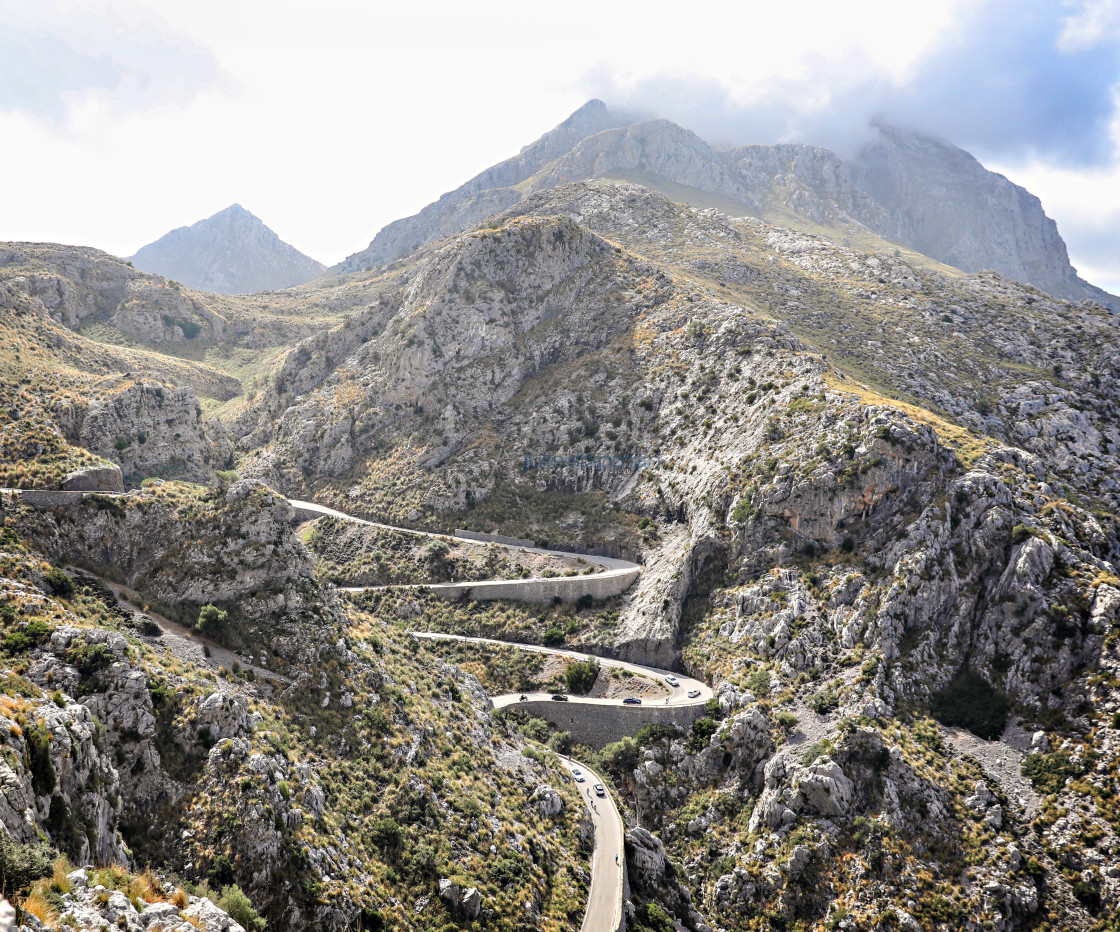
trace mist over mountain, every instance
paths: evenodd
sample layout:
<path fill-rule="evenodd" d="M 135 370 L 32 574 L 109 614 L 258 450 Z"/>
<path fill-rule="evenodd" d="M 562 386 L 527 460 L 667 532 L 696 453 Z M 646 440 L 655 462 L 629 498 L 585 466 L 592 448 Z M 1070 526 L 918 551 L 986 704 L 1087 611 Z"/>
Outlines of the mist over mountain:
<path fill-rule="evenodd" d="M 394 261 L 424 244 L 460 231 L 517 202 L 524 195 L 569 182 L 598 178 L 637 181 L 689 204 L 718 207 L 731 215 L 750 215 L 785 225 L 795 225 L 842 239 L 869 232 L 966 272 L 990 269 L 1063 298 L 1090 298 L 1117 309 L 1120 300 L 1078 277 L 1054 221 L 1047 217 L 1037 196 L 984 167 L 965 150 L 918 132 L 887 125 L 875 126 L 872 140 L 850 161 L 828 149 L 806 144 L 750 145 L 721 152 L 687 129 L 661 118 L 633 122 L 613 114 L 600 100 L 592 100 L 517 156 L 482 173 L 413 216 L 385 226 L 366 249 L 347 258 L 332 270 L 343 273 Z"/>
<path fill-rule="evenodd" d="M 284 242 L 258 218 L 237 203 L 188 227 L 178 228 L 138 250 L 130 259 L 137 268 L 180 282 L 199 290 L 227 294 L 237 294 L 280 289 L 303 283 L 321 274 L 325 266 Z"/>

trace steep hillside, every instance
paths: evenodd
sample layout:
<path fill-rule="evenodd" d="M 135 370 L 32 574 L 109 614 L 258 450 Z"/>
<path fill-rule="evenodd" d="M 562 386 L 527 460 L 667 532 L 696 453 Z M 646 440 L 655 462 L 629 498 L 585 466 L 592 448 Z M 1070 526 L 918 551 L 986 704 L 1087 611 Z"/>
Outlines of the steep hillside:
<path fill-rule="evenodd" d="M 325 266 L 284 242 L 258 218 L 237 203 L 188 227 L 178 228 L 138 250 L 130 259 L 137 268 L 160 275 L 201 291 L 229 294 L 239 294 L 281 289 L 309 281 L 322 273 Z"/>
<path fill-rule="evenodd" d="M 588 892 L 588 824 L 574 786 L 541 742 L 566 750 L 575 739 L 525 715 L 494 716 L 480 682 L 438 656 L 485 664 L 492 689 L 554 680 L 499 651 L 477 662 L 416 644 L 409 628 L 565 644 L 692 674 L 716 694 L 688 729 L 661 722 L 586 755 L 626 810 L 632 929 L 749 930 L 1114 930 L 1120 899 L 1120 403 L 1115 315 L 1088 298 L 1073 303 L 991 272 L 965 273 L 888 243 L 854 215 L 894 216 L 848 180 L 828 152 L 795 147 L 710 163 L 698 138 L 659 121 L 581 135 L 579 125 L 486 184 L 522 179 L 514 206 L 393 262 L 267 296 L 225 298 L 186 291 L 98 254 L 51 247 L 14 246 L 0 273 L 4 328 L 3 465 L 13 485 L 64 484 L 113 460 L 141 489 L 52 506 L 3 500 L 3 713 L 9 722 L 4 828 L 19 848 L 3 865 L 43 864 L 39 837 L 80 861 L 136 859 L 176 873 L 194 893 L 236 884 L 275 928 L 574 929 Z M 321 521 L 301 540 L 281 492 L 412 529 L 494 531 L 642 562 L 640 580 L 620 597 L 555 604 L 487 603 L 389 587 L 343 598 L 333 583 L 388 585 L 431 578 L 523 575 L 522 555 L 432 549 L 404 533 Z M 721 211 L 747 167 L 761 176 L 836 172 L 827 196 L 808 199 L 809 183 L 777 184 L 762 209 L 815 216 L 800 231 Z M 669 172 L 719 191 L 691 207 L 640 185 L 603 180 L 563 182 L 564 165 L 593 166 L 627 150 L 634 178 Z M 200 329 L 178 341 L 130 335 L 131 320 L 177 314 Z M 201 485 L 153 481 L 177 453 Z M 850 224 L 849 246 L 812 232 Z"/>
<path fill-rule="evenodd" d="M 130 482 L 153 476 L 204 477 L 229 466 L 230 442 L 221 424 L 211 416 L 219 407 L 251 392 L 267 377 L 269 362 L 315 330 L 316 311 L 267 298 L 229 298 L 193 292 L 167 280 L 135 270 L 127 263 L 94 249 L 43 244 L 5 244 L 0 247 L 0 327 L 4 348 L 0 356 L 0 386 L 4 485 L 56 488 L 70 471 L 90 462 L 88 454 L 117 463 Z M 328 310 L 321 319 L 327 327 L 340 318 Z"/>
<path fill-rule="evenodd" d="M 461 928 L 566 930 L 579 920 L 587 887 L 584 809 L 558 762 L 492 723 L 488 699 L 474 678 L 430 655 L 389 622 L 342 604 L 333 591 L 310 580 L 310 558 L 291 530 L 287 505 L 264 488 L 245 482 L 228 489 L 159 484 L 122 499 L 93 496 L 80 505 L 41 509 L 4 500 L 0 582 L 3 740 L 0 868 L 8 894 L 22 894 L 61 852 L 77 864 L 154 864 L 197 897 L 164 895 L 163 923 L 204 920 L 200 928 L 229 928 L 203 897 L 226 903 L 251 903 L 273 929 L 400 929 Z M 48 881 L 38 885 L 49 927 L 100 928 L 100 919 L 79 910 L 106 904 L 110 893 L 90 904 L 65 885 L 66 868 L 54 868 L 54 899 Z M 198 615 L 198 603 L 210 595 L 230 610 L 193 632 L 162 614 Z M 147 888 L 132 887 L 113 917 L 157 899 L 161 883 L 151 877 Z M 47 554 L 127 582 L 127 589 L 44 561 Z M 441 880 L 460 885 L 462 906 L 440 897 Z M 79 917 L 59 927 L 58 915 L 70 911 Z"/>
<path fill-rule="evenodd" d="M 1116 520 L 1120 414 L 1111 374 L 1120 360 L 1112 314 L 1089 301 L 1072 305 L 990 273 L 961 278 L 890 253 L 868 254 L 764 223 L 681 206 L 638 186 L 595 182 L 539 191 L 481 229 L 425 249 L 389 275 L 398 286 L 348 325 L 302 344 L 244 422 L 244 471 L 371 515 L 435 527 L 466 524 L 637 556 L 646 570 L 610 619 L 570 627 L 576 644 L 665 667 L 679 664 L 715 685 L 721 701 L 713 723 L 687 737 L 654 732 L 604 754 L 641 825 L 659 829 L 666 857 L 684 870 L 691 906 L 652 855 L 634 866 L 642 895 L 714 926 L 750 930 L 779 920 L 823 929 L 847 916 L 864 924 L 997 922 L 999 928 L 1093 928 L 1120 898 L 1108 868 L 1119 845 L 1112 797 L 1120 755 L 1111 688 L 1120 613 L 1120 526 Z M 418 604 L 427 624 L 540 640 L 554 619 L 529 613 L 479 618 Z M 652 460 L 597 469 L 593 458 L 646 452 Z M 548 469 L 524 460 L 538 451 L 564 459 Z"/>

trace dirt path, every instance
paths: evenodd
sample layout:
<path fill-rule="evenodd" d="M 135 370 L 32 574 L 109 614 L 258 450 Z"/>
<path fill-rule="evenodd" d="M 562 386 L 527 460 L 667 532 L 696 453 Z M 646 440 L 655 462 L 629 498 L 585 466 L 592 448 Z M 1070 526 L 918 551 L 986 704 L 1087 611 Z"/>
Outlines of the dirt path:
<path fill-rule="evenodd" d="M 959 753 L 973 757 L 989 777 L 1004 790 L 1009 800 L 1021 808 L 1028 818 L 1033 818 L 1041 810 L 1042 798 L 1034 789 L 1028 779 L 1022 776 L 1020 768 L 1026 752 L 1004 741 L 987 741 L 961 729 L 946 728 L 949 744 Z"/>
<path fill-rule="evenodd" d="M 142 634 L 136 635 L 154 649 L 162 647 L 172 656 L 179 660 L 212 670 L 217 673 L 229 674 L 236 662 L 242 669 L 251 670 L 266 683 L 290 684 L 291 680 L 266 668 L 255 665 L 239 654 L 204 637 L 183 625 L 145 607 L 144 596 L 128 587 L 104 578 L 84 569 L 68 566 L 67 572 L 77 577 L 86 576 L 95 580 L 114 594 L 121 605 L 135 613 L 152 619 L 160 629 L 161 637 L 150 637 Z"/>

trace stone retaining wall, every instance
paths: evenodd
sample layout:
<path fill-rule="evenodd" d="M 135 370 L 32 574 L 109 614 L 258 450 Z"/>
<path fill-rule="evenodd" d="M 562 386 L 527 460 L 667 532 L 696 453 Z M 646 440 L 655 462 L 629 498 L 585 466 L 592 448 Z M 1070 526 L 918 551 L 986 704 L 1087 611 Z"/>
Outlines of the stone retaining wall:
<path fill-rule="evenodd" d="M 551 603 L 557 598 L 563 601 L 574 601 L 586 595 L 596 599 L 604 599 L 619 595 L 632 585 L 640 573 L 640 567 L 632 570 L 565 577 L 525 580 L 494 581 L 443 585 L 432 587 L 433 593 L 450 600 L 466 599 L 483 600 L 494 600 L 501 599 L 537 603 Z"/>
<path fill-rule="evenodd" d="M 29 490 L 16 490 L 11 493 L 17 495 L 23 503 L 37 507 L 56 507 L 68 505 L 80 502 L 87 493 L 82 491 L 51 491 Z"/>
<path fill-rule="evenodd" d="M 626 736 L 634 736 L 643 726 L 651 724 L 671 724 L 690 728 L 692 723 L 706 714 L 704 705 L 672 706 L 659 705 L 654 701 L 638 706 L 587 704 L 572 700 L 561 702 L 549 700 L 531 700 L 517 703 L 508 707 L 548 720 L 561 730 L 570 731 L 577 741 L 595 748 L 601 748 Z"/>
<path fill-rule="evenodd" d="M 456 529 L 453 536 L 465 539 L 485 543 L 489 542 L 503 544 L 516 547 L 524 547 L 533 548 L 537 545 L 534 540 L 520 539 L 498 535 L 476 532 L 460 529 Z"/>

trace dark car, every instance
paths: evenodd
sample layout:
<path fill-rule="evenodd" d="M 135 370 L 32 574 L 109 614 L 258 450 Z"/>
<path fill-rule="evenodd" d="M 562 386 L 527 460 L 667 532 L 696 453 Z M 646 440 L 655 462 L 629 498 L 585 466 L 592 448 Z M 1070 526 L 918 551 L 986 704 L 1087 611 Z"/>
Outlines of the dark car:
<path fill-rule="evenodd" d="M 641 705 L 641 699 L 636 697 L 626 697 L 623 701 L 624 704 L 637 705 Z"/>
<path fill-rule="evenodd" d="M 551 697 L 552 700 L 557 701 L 568 701 L 568 697 L 564 694 L 553 694 Z"/>

